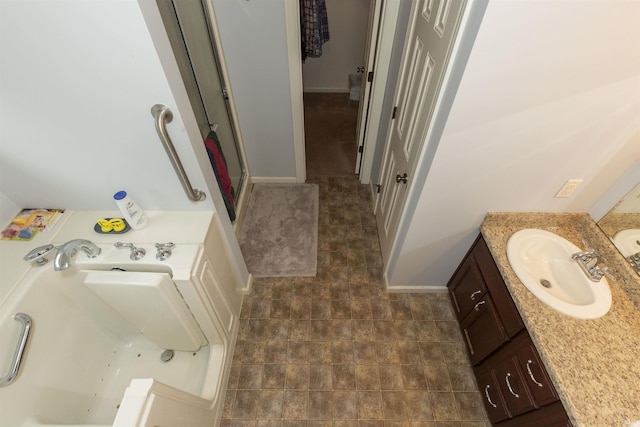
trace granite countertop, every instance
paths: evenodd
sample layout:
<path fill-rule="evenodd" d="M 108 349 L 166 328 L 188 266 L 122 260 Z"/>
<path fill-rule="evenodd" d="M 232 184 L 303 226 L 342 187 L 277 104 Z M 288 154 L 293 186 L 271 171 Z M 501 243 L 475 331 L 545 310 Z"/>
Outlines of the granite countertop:
<path fill-rule="evenodd" d="M 482 233 L 534 343 L 546 367 L 572 423 L 576 426 L 600 427 L 605 426 L 640 426 L 640 279 L 587 213 L 489 213 L 481 226 Z M 573 319 L 546 306 L 524 287 L 509 265 L 506 254 L 506 245 L 509 238 L 514 232 L 526 228 L 538 228 L 553 232 L 583 248 L 583 239 L 605 257 L 615 280 L 608 279 L 612 297 L 611 310 L 601 318 L 590 320 Z"/>

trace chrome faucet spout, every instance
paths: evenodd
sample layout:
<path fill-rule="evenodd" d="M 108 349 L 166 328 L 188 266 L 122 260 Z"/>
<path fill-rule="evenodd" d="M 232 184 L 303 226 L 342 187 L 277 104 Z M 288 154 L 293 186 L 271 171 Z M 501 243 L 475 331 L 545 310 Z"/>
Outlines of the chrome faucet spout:
<path fill-rule="evenodd" d="M 101 249 L 96 245 L 90 241 L 85 239 L 74 239 L 58 247 L 58 251 L 54 259 L 54 270 L 57 271 L 67 270 L 70 266 L 70 259 L 76 254 L 78 249 L 80 249 L 86 253 L 89 258 L 93 258 L 97 256 L 101 253 Z"/>

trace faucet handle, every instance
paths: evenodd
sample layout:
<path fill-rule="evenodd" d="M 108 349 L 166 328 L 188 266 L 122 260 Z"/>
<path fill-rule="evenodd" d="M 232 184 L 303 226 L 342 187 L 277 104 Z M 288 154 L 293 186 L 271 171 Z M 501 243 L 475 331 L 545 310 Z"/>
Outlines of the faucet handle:
<path fill-rule="evenodd" d="M 52 244 L 42 246 L 38 247 L 32 250 L 23 257 L 23 261 L 24 260 L 28 262 L 33 261 L 35 266 L 43 266 L 49 261 L 46 257 L 47 254 L 55 249 L 55 246 Z"/>
<path fill-rule="evenodd" d="M 130 259 L 136 261 L 141 259 L 145 256 L 146 252 L 145 248 L 141 248 L 135 247 L 133 243 L 127 243 L 117 242 L 113 244 L 117 248 L 131 248 Z"/>
<path fill-rule="evenodd" d="M 603 276 L 606 276 L 611 279 L 615 281 L 615 277 L 611 272 L 610 274 L 609 267 L 607 266 L 603 266 L 602 268 L 598 268 L 597 271 L 597 275 L 600 280 Z"/>
<path fill-rule="evenodd" d="M 171 255 L 172 254 L 172 250 L 175 246 L 175 244 L 171 242 L 167 242 L 169 243 L 156 243 L 155 246 L 157 250 L 156 259 L 160 261 L 164 261 L 168 259 Z"/>

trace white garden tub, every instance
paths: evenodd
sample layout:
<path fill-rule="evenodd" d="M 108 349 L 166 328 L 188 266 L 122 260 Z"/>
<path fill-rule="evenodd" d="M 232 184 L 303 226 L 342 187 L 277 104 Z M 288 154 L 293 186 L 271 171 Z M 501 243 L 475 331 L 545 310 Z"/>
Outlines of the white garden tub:
<path fill-rule="evenodd" d="M 42 267 L 32 267 L 0 306 L 0 376 L 4 376 L 9 369 L 21 330 L 21 324 L 12 318 L 18 311 L 30 316 L 33 323 L 18 375 L 11 383 L 0 389 L 0 426 L 81 425 L 106 425 L 139 426 L 157 424 L 153 417 L 160 417 L 166 425 L 214 426 L 221 410 L 224 389 L 223 380 L 229 345 L 224 326 L 211 303 L 211 296 L 204 285 L 193 274 L 203 257 L 201 248 L 196 245 L 177 245 L 168 261 L 155 261 L 153 246 L 146 246 L 149 262 L 131 261 L 126 250 L 120 250 L 101 244 L 102 255 L 89 260 L 83 252 L 72 258 L 70 270 L 54 272 L 52 262 Z M 122 278 L 156 277 L 164 277 L 166 290 L 150 288 L 141 294 L 136 284 L 122 283 Z M 194 338 L 186 344 L 177 343 L 170 362 L 161 361 L 161 355 L 181 338 L 181 331 L 192 333 Z M 158 322 L 162 330 L 177 329 L 158 335 Z M 118 276 L 120 269 L 126 270 L 125 276 Z M 140 308 L 132 313 L 131 306 Z"/>

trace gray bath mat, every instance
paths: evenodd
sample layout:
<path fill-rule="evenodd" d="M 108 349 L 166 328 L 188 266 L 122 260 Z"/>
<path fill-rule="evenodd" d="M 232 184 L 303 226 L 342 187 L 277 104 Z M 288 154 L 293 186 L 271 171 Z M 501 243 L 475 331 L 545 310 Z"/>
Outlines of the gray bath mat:
<path fill-rule="evenodd" d="M 240 247 L 250 273 L 257 277 L 315 276 L 317 271 L 318 208 L 319 200 L 318 186 L 314 184 L 254 184 L 240 236 Z"/>

